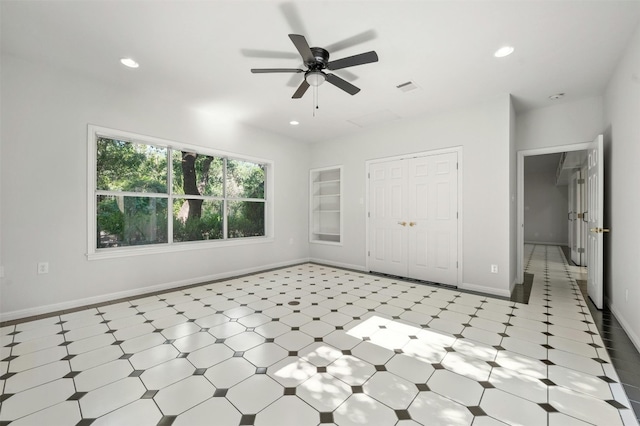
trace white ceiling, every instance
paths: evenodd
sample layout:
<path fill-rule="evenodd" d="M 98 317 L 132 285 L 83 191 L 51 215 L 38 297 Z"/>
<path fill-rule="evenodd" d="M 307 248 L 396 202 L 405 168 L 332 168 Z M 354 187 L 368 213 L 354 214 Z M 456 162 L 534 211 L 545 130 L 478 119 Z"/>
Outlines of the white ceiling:
<path fill-rule="evenodd" d="M 609 0 L 411 1 L 394 0 L 312 1 L 136 1 L 55 1 L 1 0 L 2 53 L 51 64 L 126 90 L 176 103 L 229 120 L 276 132 L 306 143 L 341 137 L 385 121 L 406 119 L 474 104 L 511 92 L 518 112 L 554 104 L 547 96 L 563 91 L 566 95 L 559 103 L 601 94 L 615 66 L 640 19 L 640 0 L 622 1 Z M 303 77 L 299 74 L 250 74 L 250 68 L 299 68 L 302 64 L 288 33 L 304 34 L 311 46 L 329 47 L 332 60 L 375 49 L 379 56 L 379 62 L 334 72 L 362 89 L 353 97 L 326 83 L 318 89 L 319 108 L 314 115 L 312 89 L 299 101 L 290 98 Z M 493 58 L 493 52 L 506 43 L 515 46 L 515 53 L 503 59 Z M 126 69 L 118 62 L 121 57 L 132 57 L 141 64 L 137 70 Z M 420 89 L 404 93 L 395 87 L 410 80 Z M 289 126 L 290 119 L 300 121 L 300 126 Z"/>

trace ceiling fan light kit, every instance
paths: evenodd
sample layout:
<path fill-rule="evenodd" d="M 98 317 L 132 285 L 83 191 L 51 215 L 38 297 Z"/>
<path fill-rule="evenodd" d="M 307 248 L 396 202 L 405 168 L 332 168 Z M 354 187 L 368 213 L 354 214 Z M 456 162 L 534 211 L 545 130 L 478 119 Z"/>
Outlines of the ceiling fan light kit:
<path fill-rule="evenodd" d="M 289 37 L 302 58 L 304 65 L 307 69 L 293 68 L 283 68 L 251 69 L 251 73 L 304 73 L 304 78 L 292 97 L 294 99 L 298 99 L 302 97 L 310 86 L 317 87 L 326 81 L 353 96 L 361 90 L 335 74 L 323 72 L 326 70 L 332 71 L 354 66 L 367 64 L 378 61 L 378 57 L 375 51 L 368 52 L 344 58 L 334 61 L 329 61 L 329 52 L 325 49 L 318 47 L 309 47 L 305 37 L 297 34 L 289 34 Z"/>

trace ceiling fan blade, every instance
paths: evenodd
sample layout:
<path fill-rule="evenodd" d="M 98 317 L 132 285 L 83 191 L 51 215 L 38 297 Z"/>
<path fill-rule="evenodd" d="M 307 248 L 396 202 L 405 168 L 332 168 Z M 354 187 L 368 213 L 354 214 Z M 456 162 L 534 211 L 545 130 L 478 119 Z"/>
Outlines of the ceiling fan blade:
<path fill-rule="evenodd" d="M 304 36 L 296 34 L 289 34 L 289 37 L 293 43 L 300 54 L 305 64 L 312 64 L 316 62 L 315 58 Z"/>
<path fill-rule="evenodd" d="M 326 74 L 326 81 L 330 83 L 348 93 L 352 95 L 356 94 L 361 90 L 355 86 L 343 79 L 333 74 Z"/>
<path fill-rule="evenodd" d="M 255 58 L 260 58 L 283 59 L 296 59 L 300 56 L 293 52 L 284 52 L 267 50 L 255 49 L 241 49 L 241 54 L 246 57 Z"/>
<path fill-rule="evenodd" d="M 300 73 L 304 71 L 301 69 L 279 68 L 266 68 L 264 69 L 251 69 L 252 74 L 253 73 Z"/>
<path fill-rule="evenodd" d="M 330 52 L 334 52 L 348 48 L 374 39 L 378 36 L 375 30 L 368 30 L 345 39 L 335 43 L 323 47 Z"/>
<path fill-rule="evenodd" d="M 378 61 L 378 57 L 375 51 L 368 52 L 332 61 L 328 63 L 327 68 L 331 70 L 336 70 L 344 68 L 349 67 L 366 64 Z"/>
<path fill-rule="evenodd" d="M 301 98 L 310 86 L 308 82 L 304 79 L 292 97 L 293 99 L 297 99 Z"/>

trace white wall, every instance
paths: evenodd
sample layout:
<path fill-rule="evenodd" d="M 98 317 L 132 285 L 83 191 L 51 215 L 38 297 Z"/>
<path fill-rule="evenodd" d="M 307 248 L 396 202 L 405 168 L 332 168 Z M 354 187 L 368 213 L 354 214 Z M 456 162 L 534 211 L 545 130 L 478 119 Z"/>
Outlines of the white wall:
<path fill-rule="evenodd" d="M 309 146 L 233 123 L 227 117 L 177 106 L 136 93 L 130 93 L 56 69 L 3 55 L 1 83 L 2 111 L 2 156 L 1 160 L 2 204 L 2 264 L 6 270 L 0 285 L 0 319 L 9 319 L 102 300 L 108 297 L 137 293 L 163 285 L 186 284 L 251 270 L 306 260 L 308 256 L 307 223 L 308 187 L 303 178 L 308 172 Z M 87 128 L 88 123 L 226 151 L 273 160 L 275 172 L 275 241 L 267 243 L 110 259 L 88 261 L 85 255 L 87 250 Z M 41 261 L 50 262 L 50 274 L 36 275 L 36 264 Z"/>
<path fill-rule="evenodd" d="M 591 142 L 598 134 L 602 133 L 603 125 L 603 109 L 601 97 L 593 97 L 560 104 L 553 104 L 548 107 L 534 110 L 519 114 L 516 119 L 516 128 L 517 150 L 524 150 L 542 148 L 586 142 Z"/>
<path fill-rule="evenodd" d="M 550 244 L 559 245 L 568 245 L 568 224 L 567 220 L 568 204 L 568 186 L 556 186 L 556 179 L 555 172 L 543 171 L 527 171 L 525 157 L 524 192 L 524 238 L 526 243 Z"/>
<path fill-rule="evenodd" d="M 344 241 L 342 246 L 310 244 L 311 259 L 364 270 L 366 263 L 366 164 L 368 160 L 458 146 L 463 147 L 463 203 L 461 214 L 463 221 L 463 287 L 509 296 L 512 271 L 510 263 L 510 190 L 510 162 L 516 159 L 510 148 L 510 127 L 511 103 L 508 94 L 485 103 L 462 110 L 414 120 L 404 120 L 363 130 L 354 136 L 313 144 L 311 152 L 311 167 L 344 165 L 343 189 Z M 499 274 L 490 273 L 491 263 L 499 266 Z"/>
<path fill-rule="evenodd" d="M 608 85 L 604 99 L 605 125 L 605 224 L 611 229 L 611 233 L 605 236 L 605 254 L 606 258 L 605 281 L 607 288 L 608 305 L 640 351 L 640 249 L 640 228 L 638 222 L 640 207 L 640 196 L 638 190 L 640 183 L 640 169 L 637 164 L 640 157 L 640 26 L 635 33 L 624 55 Z"/>

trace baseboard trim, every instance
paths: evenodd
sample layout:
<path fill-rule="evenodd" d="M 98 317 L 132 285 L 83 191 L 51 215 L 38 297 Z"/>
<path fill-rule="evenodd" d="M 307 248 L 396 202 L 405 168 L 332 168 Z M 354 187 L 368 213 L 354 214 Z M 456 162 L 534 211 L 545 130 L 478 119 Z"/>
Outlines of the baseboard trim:
<path fill-rule="evenodd" d="M 474 284 L 468 283 L 464 283 L 458 288 L 465 290 L 492 295 L 498 296 L 506 298 L 510 298 L 511 294 L 510 290 L 502 290 L 490 287 Z"/>
<path fill-rule="evenodd" d="M 636 335 L 629 324 L 616 308 L 614 304 L 610 302 L 609 307 L 611 312 L 615 317 L 618 321 L 626 333 L 629 338 L 635 346 L 640 353 L 640 339 L 638 335 Z"/>
<path fill-rule="evenodd" d="M 349 263 L 336 262 L 324 259 L 314 258 L 310 258 L 309 261 L 314 263 L 346 269 L 363 272 L 368 272 L 367 268 L 360 265 L 348 264 Z"/>
<path fill-rule="evenodd" d="M 51 315 L 65 311 L 78 310 L 100 304 L 106 304 L 134 297 L 143 296 L 171 290 L 208 283 L 208 282 L 217 281 L 294 265 L 309 262 L 310 258 L 299 259 L 263 265 L 254 267 L 197 277 L 176 281 L 135 289 L 112 293 L 48 305 L 0 313 L 0 323 L 10 321 L 21 320 L 36 316 Z"/>

